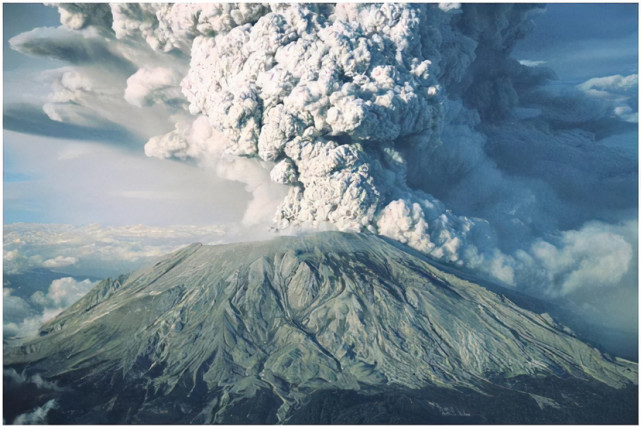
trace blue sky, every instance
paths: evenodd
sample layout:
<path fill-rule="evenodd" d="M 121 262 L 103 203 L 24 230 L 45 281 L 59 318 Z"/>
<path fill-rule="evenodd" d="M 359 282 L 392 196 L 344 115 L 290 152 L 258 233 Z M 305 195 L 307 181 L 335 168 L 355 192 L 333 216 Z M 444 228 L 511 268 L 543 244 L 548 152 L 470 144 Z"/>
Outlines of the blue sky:
<path fill-rule="evenodd" d="M 546 11 L 536 18 L 534 30 L 515 47 L 514 56 L 520 59 L 543 61 L 555 71 L 560 80 L 570 83 L 579 83 L 590 78 L 615 74 L 626 74 L 637 73 L 638 5 L 634 3 L 592 4 L 570 3 L 551 3 L 546 6 Z"/>
<path fill-rule="evenodd" d="M 28 31 L 37 26 L 59 26 L 59 13 L 53 8 L 38 4 L 12 3 L 3 3 L 4 20 L 3 25 L 3 54 L 4 72 L 19 68 L 43 68 L 46 66 L 52 66 L 54 62 L 45 58 L 36 58 L 27 56 L 19 53 L 11 49 L 9 42 L 10 38 L 22 32 Z"/>

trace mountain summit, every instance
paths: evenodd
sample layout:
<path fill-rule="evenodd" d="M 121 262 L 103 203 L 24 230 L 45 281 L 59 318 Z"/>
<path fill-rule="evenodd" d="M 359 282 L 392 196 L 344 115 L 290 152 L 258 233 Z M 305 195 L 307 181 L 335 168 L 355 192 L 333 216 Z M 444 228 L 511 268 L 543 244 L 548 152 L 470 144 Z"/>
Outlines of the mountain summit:
<path fill-rule="evenodd" d="M 31 407 L 51 402 L 48 421 L 68 423 L 372 423 L 401 422 L 438 423 L 509 422 L 636 423 L 637 364 L 612 358 L 585 344 L 549 316 L 522 309 L 506 297 L 442 270 L 429 260 L 400 245 L 372 235 L 327 232 L 297 237 L 282 237 L 267 242 L 209 246 L 193 244 L 162 259 L 153 266 L 115 280 L 105 280 L 74 305 L 42 327 L 38 337 L 18 347 L 5 348 L 5 411 L 9 402 L 16 411 L 29 409 L 26 399 L 27 387 L 13 377 L 37 375 L 54 386 L 31 389 Z"/>

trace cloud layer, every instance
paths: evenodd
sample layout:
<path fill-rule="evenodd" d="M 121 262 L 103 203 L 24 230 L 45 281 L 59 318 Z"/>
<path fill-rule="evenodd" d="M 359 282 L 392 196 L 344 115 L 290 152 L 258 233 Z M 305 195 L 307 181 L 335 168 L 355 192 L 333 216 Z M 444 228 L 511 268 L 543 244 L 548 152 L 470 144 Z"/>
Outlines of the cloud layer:
<path fill-rule="evenodd" d="M 131 271 L 151 261 L 155 258 L 194 242 L 200 242 L 204 244 L 217 244 L 234 240 L 234 229 L 218 226 L 177 226 L 155 227 L 142 225 L 130 226 L 102 226 L 97 224 L 82 226 L 47 224 L 18 224 L 5 224 L 3 240 L 3 251 L 4 271 L 10 274 L 18 274 L 34 268 L 43 267 L 70 274 L 94 277 L 103 277 Z"/>
<path fill-rule="evenodd" d="M 4 280 L 3 285 L 3 329 L 5 338 L 33 336 L 43 323 L 51 319 L 82 297 L 96 284 L 98 278 L 115 277 L 153 263 L 156 258 L 197 241 L 206 244 L 218 244 L 238 239 L 237 231 L 233 227 L 208 226 L 180 226 L 154 227 L 141 225 L 135 226 L 109 227 L 97 225 L 79 226 L 29 223 L 25 224 L 6 224 L 4 228 L 3 257 Z M 39 285 L 39 276 L 60 277 Z"/>
<path fill-rule="evenodd" d="M 9 313 L 3 313 L 3 335 L 5 339 L 12 338 L 23 338 L 35 335 L 42 324 L 52 319 L 87 293 L 96 283 L 87 279 L 80 281 L 70 277 L 53 280 L 47 291 L 37 291 L 32 294 L 28 301 L 18 296 L 12 295 L 12 289 L 4 285 L 3 290 L 3 306 L 12 306 Z"/>

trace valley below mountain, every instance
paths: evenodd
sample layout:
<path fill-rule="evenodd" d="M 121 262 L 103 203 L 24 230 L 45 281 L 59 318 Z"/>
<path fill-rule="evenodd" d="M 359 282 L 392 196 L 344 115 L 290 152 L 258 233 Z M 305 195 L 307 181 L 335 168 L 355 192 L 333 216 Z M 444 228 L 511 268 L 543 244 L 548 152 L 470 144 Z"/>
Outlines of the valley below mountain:
<path fill-rule="evenodd" d="M 613 357 L 585 343 L 548 314 L 531 311 L 508 294 L 490 290 L 441 267 L 423 255 L 383 238 L 366 234 L 325 232 L 295 237 L 281 237 L 265 242 L 209 246 L 194 244 L 169 255 L 152 266 L 98 284 L 88 294 L 40 329 L 39 336 L 18 346 L 4 346 L 4 421 L 18 423 L 23 415 L 42 410 L 42 422 L 71 424 L 262 423 L 328 424 L 389 423 L 458 424 L 477 423 L 520 423 L 637 424 L 638 364 Z"/>

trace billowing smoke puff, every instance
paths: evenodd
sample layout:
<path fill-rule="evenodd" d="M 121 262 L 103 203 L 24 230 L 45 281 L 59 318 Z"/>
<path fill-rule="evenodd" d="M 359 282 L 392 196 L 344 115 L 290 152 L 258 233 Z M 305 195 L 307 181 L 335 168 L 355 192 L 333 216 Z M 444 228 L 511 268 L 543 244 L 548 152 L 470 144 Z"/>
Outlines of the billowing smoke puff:
<path fill-rule="evenodd" d="M 206 115 L 209 124 L 225 136 L 225 147 L 189 136 L 196 133 L 189 126 L 202 126 L 200 119 L 178 123 L 175 132 L 150 139 L 145 152 L 160 157 L 200 157 L 210 153 L 255 158 L 274 164 L 269 177 L 275 182 L 292 186 L 274 216 L 275 229 L 331 223 L 341 230 L 367 230 L 396 238 L 435 256 L 457 262 L 474 221 L 452 215 L 435 198 L 411 190 L 406 183 L 406 159 L 398 149 L 407 150 L 408 136 L 414 136 L 411 143 L 420 146 L 439 145 L 445 99 L 437 75 L 442 68 L 448 70 L 448 76 L 464 76 L 464 71 L 451 69 L 472 63 L 474 41 L 462 35 L 457 41 L 449 31 L 450 40 L 466 47 L 468 59 L 452 55 L 455 64 L 439 64 L 438 52 L 443 39 L 434 26 L 424 27 L 424 21 L 446 25 L 454 14 L 433 6 L 384 5 L 294 6 L 237 6 L 214 7 L 205 14 L 196 12 L 195 7 L 176 6 L 153 13 L 140 9 L 127 15 L 117 6 L 113 12 L 116 36 L 138 35 L 154 49 L 181 48 L 193 38 L 189 71 L 181 84 L 192 114 Z M 201 24 L 206 15 L 210 26 Z"/>
<path fill-rule="evenodd" d="M 587 276 L 599 278 L 611 270 L 602 262 L 592 271 L 577 259 L 597 259 L 603 254 L 585 248 L 609 236 L 623 270 L 635 256 L 634 249 L 621 233 L 634 229 L 629 224 L 601 233 L 594 231 L 629 218 L 635 208 L 636 162 L 595 143 L 594 122 L 610 127 L 615 119 L 636 122 L 636 111 L 632 107 L 637 75 L 593 80 L 563 93 L 542 84 L 555 75 L 543 67 L 523 65 L 509 56 L 516 41 L 531 29 L 531 17 L 539 8 L 523 5 L 481 5 L 389 4 L 327 4 L 231 4 L 116 4 L 109 6 L 59 6 L 62 23 L 71 29 L 90 29 L 127 47 L 143 45 L 164 57 L 165 63 L 144 61 L 121 46 L 121 53 L 139 69 L 128 76 L 124 97 L 128 103 L 143 108 L 170 104 L 175 130 L 150 138 L 145 147 L 147 155 L 165 158 L 195 159 L 216 165 L 221 176 L 245 182 L 255 196 L 244 218 L 249 223 L 259 221 L 262 213 L 276 207 L 271 226 L 278 230 L 331 226 L 341 230 L 367 231 L 390 237 L 438 258 L 481 271 L 509 285 L 538 284 L 552 296 L 569 295 L 582 286 Z M 604 278 L 606 284 L 621 279 L 616 275 Z M 606 222 L 586 225 L 594 217 Z"/>

